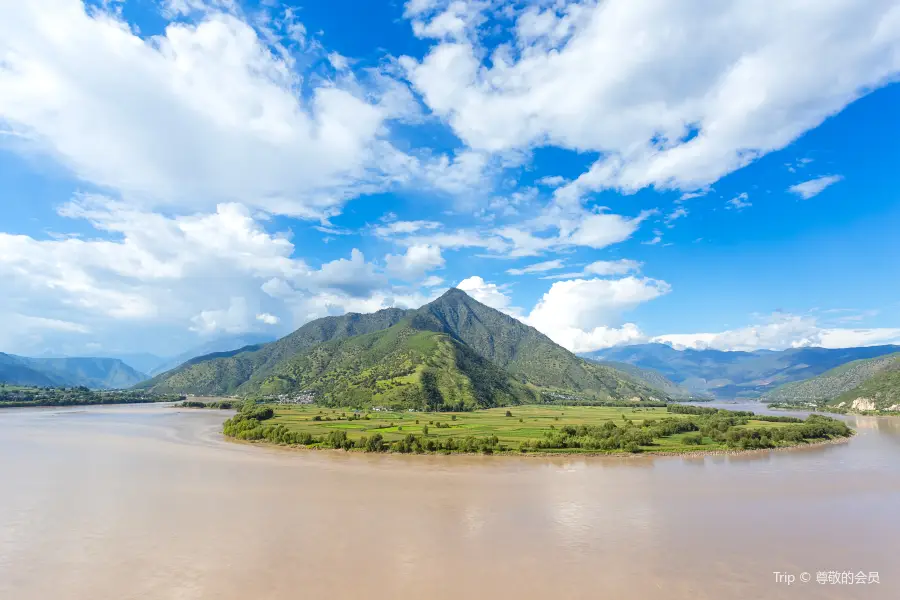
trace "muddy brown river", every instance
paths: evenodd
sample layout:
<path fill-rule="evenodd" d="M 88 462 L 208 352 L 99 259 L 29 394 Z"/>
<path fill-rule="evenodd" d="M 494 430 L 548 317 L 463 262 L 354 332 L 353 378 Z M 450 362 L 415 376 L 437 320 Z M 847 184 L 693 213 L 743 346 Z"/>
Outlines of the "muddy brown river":
<path fill-rule="evenodd" d="M 797 450 L 734 456 L 627 458 L 549 458 L 367 455 L 276 449 L 225 442 L 218 433 L 225 413 L 154 406 L 0 410 L 0 600 L 288 600 L 321 598 L 538 599 L 900 599 L 900 418 L 847 417 L 859 434 L 848 443 Z"/>

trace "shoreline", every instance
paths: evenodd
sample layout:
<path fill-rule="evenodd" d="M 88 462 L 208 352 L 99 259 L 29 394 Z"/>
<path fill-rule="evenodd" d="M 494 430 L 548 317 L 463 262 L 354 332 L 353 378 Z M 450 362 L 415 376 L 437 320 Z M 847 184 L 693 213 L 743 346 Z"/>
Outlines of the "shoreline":
<path fill-rule="evenodd" d="M 473 452 L 457 452 L 447 453 L 437 452 L 407 453 L 387 451 L 383 452 L 368 452 L 357 450 L 345 450 L 338 448 L 325 448 L 296 445 L 278 444 L 262 440 L 240 440 L 220 433 L 226 442 L 243 445 L 260 446 L 265 448 L 304 452 L 330 452 L 346 454 L 369 455 L 430 456 L 450 457 L 455 456 L 467 456 L 537 458 L 560 457 L 570 458 L 575 457 L 630 459 L 644 457 L 669 457 L 696 458 L 710 456 L 731 456 L 760 454 L 772 452 L 789 451 L 848 443 L 856 434 L 855 430 L 850 436 L 825 439 L 811 442 L 804 442 L 772 448 L 742 449 L 728 449 L 673 451 L 611 452 L 598 452 L 594 451 L 576 452 L 561 451 L 557 452 L 529 452 L 507 451 L 488 454 Z"/>

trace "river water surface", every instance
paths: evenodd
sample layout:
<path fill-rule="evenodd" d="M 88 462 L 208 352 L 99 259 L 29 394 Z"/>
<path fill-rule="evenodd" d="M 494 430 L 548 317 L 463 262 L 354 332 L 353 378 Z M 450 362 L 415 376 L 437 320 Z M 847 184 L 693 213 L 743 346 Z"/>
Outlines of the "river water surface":
<path fill-rule="evenodd" d="M 847 417 L 859 434 L 848 443 L 774 453 L 693 458 L 548 458 L 366 455 L 277 449 L 225 442 L 218 433 L 226 413 L 157 406 L 0 410 L 0 598 L 7 600 L 199 600 L 342 598 L 657 599 L 900 598 L 900 419 Z M 817 572 L 877 573 L 880 584 L 818 584 Z M 775 571 L 795 576 L 793 585 L 776 581 Z"/>

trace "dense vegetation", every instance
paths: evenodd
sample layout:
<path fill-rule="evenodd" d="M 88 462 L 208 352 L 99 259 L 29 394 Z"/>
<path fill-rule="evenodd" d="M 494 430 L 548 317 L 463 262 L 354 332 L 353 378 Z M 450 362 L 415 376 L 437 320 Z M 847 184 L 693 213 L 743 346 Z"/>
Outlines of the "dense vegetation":
<path fill-rule="evenodd" d="M 123 404 L 179 401 L 184 399 L 183 395 L 149 393 L 144 391 L 116 390 L 112 391 L 94 391 L 85 387 L 65 388 L 43 388 L 12 386 L 0 383 L 0 407 L 66 406 L 75 405 L 116 404 Z"/>
<path fill-rule="evenodd" d="M 584 355 L 596 360 L 624 362 L 646 369 L 653 369 L 680 386 L 688 389 L 693 393 L 709 393 L 719 398 L 758 397 L 783 384 L 816 376 L 850 361 L 872 358 L 900 351 L 899 346 L 886 346 L 834 349 L 818 348 L 795 348 L 782 351 L 762 351 L 748 352 L 709 350 L 676 350 L 664 344 L 645 344 L 610 348 Z"/>
<path fill-rule="evenodd" d="M 468 452 L 597 452 L 602 453 L 659 451 L 669 452 L 766 449 L 850 436 L 852 432 L 842 421 L 819 415 L 811 415 L 805 420 L 782 416 L 762 416 L 751 413 L 693 407 L 643 408 L 521 406 L 510 409 L 481 410 L 471 413 L 373 413 L 312 407 L 271 408 L 247 402 L 237 415 L 225 422 L 224 434 L 237 439 L 298 446 L 379 452 L 447 453 Z"/>
<path fill-rule="evenodd" d="M 71 357 L 67 358 L 33 358 L 0 353 L 0 382 L 12 385 L 48 387 L 87 387 L 95 389 L 114 389 L 130 387 L 148 378 L 143 374 L 138 372 L 120 360 L 111 358 Z"/>
<path fill-rule="evenodd" d="M 414 408 L 418 410 L 465 410 L 535 401 L 538 390 L 574 391 L 600 401 L 664 399 L 661 393 L 615 369 L 582 360 L 529 327 L 500 312 L 476 302 L 459 290 L 453 290 L 417 311 L 386 310 L 368 315 L 347 315 L 316 320 L 279 341 L 255 350 L 203 357 L 145 384 L 151 390 L 207 395 L 236 394 L 251 398 L 310 399 L 327 406 Z"/>
<path fill-rule="evenodd" d="M 781 386 L 765 396 L 766 400 L 785 406 L 804 403 L 811 403 L 828 410 L 865 412 L 872 411 L 900 411 L 900 352 L 871 359 L 853 361 L 810 379 Z"/>

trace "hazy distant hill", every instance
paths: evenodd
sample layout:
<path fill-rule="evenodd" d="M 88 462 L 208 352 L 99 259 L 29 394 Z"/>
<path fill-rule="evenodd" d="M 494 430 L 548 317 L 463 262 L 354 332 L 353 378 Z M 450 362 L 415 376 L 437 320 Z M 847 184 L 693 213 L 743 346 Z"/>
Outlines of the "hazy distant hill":
<path fill-rule="evenodd" d="M 215 353 L 234 351 L 248 346 L 265 344 L 275 340 L 272 336 L 256 333 L 239 334 L 223 336 L 194 347 L 176 356 L 158 360 L 154 365 L 143 371 L 152 376 L 171 370 L 195 358 Z M 119 357 L 127 363 L 131 364 L 127 357 Z"/>
<path fill-rule="evenodd" d="M 659 390 L 668 396 L 674 399 L 686 399 L 694 397 L 698 397 L 702 398 L 711 396 L 707 394 L 693 392 L 685 387 L 675 383 L 656 370 L 652 369 L 639 367 L 630 363 L 611 361 L 597 361 L 598 363 L 615 368 L 625 373 L 655 389 Z"/>
<path fill-rule="evenodd" d="M 610 348 L 588 354 L 591 359 L 622 362 L 654 370 L 693 393 L 709 393 L 719 398 L 757 397 L 786 383 L 807 379 L 854 360 L 872 358 L 900 351 L 899 346 L 884 346 L 836 349 L 814 348 L 799 348 L 779 351 L 733 352 L 713 350 L 677 350 L 665 344 L 645 344 Z"/>
<path fill-rule="evenodd" d="M 500 312 L 475 301 L 460 290 L 452 289 L 435 301 L 416 310 L 389 309 L 366 315 L 352 314 L 315 320 L 279 341 L 252 350 L 200 358 L 143 384 L 156 390 L 200 394 L 313 392 L 325 401 L 419 406 L 423 401 L 432 406 L 486 406 L 535 399 L 535 389 L 578 391 L 603 399 L 662 397 L 659 392 L 617 370 L 580 359 L 537 331 Z"/>
<path fill-rule="evenodd" d="M 780 386 L 765 395 L 767 401 L 824 401 L 830 404 L 843 404 L 848 408 L 853 406 L 854 401 L 862 400 L 869 410 L 884 410 L 900 404 L 900 352 L 875 358 L 852 361 L 812 378 Z M 856 402 L 859 410 L 860 403 Z"/>
<path fill-rule="evenodd" d="M 133 369 L 120 360 L 109 358 L 79 357 L 67 358 L 32 358 L 0 353 L 0 382 L 18 385 L 69 387 L 81 386 L 97 389 L 114 389 L 131 387 L 145 380 L 147 376 Z"/>

